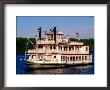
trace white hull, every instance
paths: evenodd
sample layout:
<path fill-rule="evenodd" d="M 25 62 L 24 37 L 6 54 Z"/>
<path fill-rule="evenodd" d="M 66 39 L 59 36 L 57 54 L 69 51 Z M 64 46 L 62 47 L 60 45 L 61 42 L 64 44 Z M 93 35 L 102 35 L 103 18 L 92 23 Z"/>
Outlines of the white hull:
<path fill-rule="evenodd" d="M 54 61 L 55 62 L 49 61 L 51 62 L 47 61 L 41 61 L 33 60 L 33 61 L 28 59 L 27 61 L 31 63 L 38 64 L 85 64 L 92 63 L 92 60 L 80 61 L 60 61 L 60 60 L 56 62 Z"/>

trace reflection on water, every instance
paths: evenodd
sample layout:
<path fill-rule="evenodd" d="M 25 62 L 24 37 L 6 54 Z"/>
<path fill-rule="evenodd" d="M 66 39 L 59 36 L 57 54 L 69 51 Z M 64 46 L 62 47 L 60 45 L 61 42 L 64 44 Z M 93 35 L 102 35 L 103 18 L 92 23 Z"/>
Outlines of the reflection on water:
<path fill-rule="evenodd" d="M 37 74 L 35 75 L 40 74 L 94 74 L 94 65 L 79 66 L 71 67 L 62 68 L 50 69 L 37 69 L 33 68 L 35 69 L 31 68 L 30 67 L 30 66 L 26 64 L 26 61 L 24 59 L 24 54 L 17 54 L 16 65 L 16 74 Z"/>
<path fill-rule="evenodd" d="M 94 70 L 93 65 L 89 65 L 85 66 L 81 66 L 71 67 L 66 68 L 52 69 L 43 69 L 39 70 L 35 69 L 33 70 L 29 70 L 32 72 L 30 73 L 37 74 L 94 74 Z"/>
<path fill-rule="evenodd" d="M 33 70 L 32 73 L 37 74 L 60 74 L 64 73 L 64 69 L 49 69 L 47 70 Z"/>

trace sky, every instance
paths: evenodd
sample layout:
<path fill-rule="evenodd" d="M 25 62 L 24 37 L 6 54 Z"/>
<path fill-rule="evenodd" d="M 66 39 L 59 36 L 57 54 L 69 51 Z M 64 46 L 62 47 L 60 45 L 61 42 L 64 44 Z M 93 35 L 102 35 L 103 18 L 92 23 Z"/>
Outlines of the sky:
<path fill-rule="evenodd" d="M 37 29 L 38 27 L 42 27 L 42 31 L 48 31 L 55 26 L 57 27 L 57 30 L 62 32 L 72 38 L 75 38 L 75 33 L 78 32 L 80 36 L 81 40 L 82 39 L 94 38 L 94 16 L 17 16 L 16 19 L 16 25 L 17 37 L 26 37 L 30 38 L 31 37 L 36 37 L 34 36 L 38 35 Z M 44 32 L 42 32 L 42 36 L 44 36 Z"/>

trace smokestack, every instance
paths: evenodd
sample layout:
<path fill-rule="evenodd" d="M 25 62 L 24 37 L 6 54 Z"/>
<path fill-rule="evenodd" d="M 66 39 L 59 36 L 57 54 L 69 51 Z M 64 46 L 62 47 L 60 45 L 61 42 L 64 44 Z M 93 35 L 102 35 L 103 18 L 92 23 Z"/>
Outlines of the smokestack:
<path fill-rule="evenodd" d="M 40 27 L 37 29 L 39 33 L 39 38 L 41 41 L 41 27 Z"/>
<path fill-rule="evenodd" d="M 56 44 L 56 27 L 53 28 L 54 36 L 54 40 Z"/>

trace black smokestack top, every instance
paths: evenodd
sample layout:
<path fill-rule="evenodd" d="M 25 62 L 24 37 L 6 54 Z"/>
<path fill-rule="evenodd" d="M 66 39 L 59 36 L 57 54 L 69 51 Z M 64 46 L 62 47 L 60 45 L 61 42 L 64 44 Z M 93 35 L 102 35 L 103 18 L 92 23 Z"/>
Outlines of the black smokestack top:
<path fill-rule="evenodd" d="M 56 44 L 56 27 L 53 28 L 54 36 L 54 40 Z"/>
<path fill-rule="evenodd" d="M 41 27 L 40 27 L 37 29 L 39 33 L 39 38 L 41 41 Z"/>

